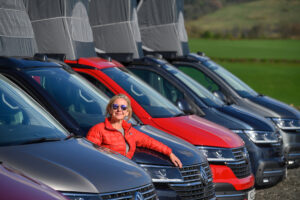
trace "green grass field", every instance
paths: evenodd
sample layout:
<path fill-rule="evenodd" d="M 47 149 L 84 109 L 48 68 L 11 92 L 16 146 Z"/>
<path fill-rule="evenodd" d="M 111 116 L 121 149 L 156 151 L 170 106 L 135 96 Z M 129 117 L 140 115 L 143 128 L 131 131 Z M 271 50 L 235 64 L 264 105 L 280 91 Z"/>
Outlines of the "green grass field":
<path fill-rule="evenodd" d="M 204 51 L 209 57 L 224 58 L 250 58 L 269 59 L 273 59 L 300 60 L 300 40 L 225 40 L 193 39 L 189 39 L 190 52 Z"/>
<path fill-rule="evenodd" d="M 237 76 L 258 92 L 269 96 L 284 102 L 288 104 L 292 104 L 300 110 L 300 62 L 240 62 L 216 61 Z M 205 52 L 207 56 L 216 58 L 251 58 L 270 59 L 293 60 L 300 60 L 300 40 L 236 40 L 232 41 L 228 40 L 214 40 L 190 39 L 189 42 L 191 52 L 195 52 L 199 50 Z"/>

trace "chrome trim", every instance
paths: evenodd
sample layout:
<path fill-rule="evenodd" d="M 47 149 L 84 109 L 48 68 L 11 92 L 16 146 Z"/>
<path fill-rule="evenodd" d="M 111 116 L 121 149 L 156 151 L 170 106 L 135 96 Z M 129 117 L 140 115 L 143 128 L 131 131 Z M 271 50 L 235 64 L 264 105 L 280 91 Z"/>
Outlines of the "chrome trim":
<path fill-rule="evenodd" d="M 183 187 L 190 186 L 200 185 L 203 183 L 199 181 L 199 182 L 186 183 L 176 184 L 170 184 L 170 186 L 177 186 L 175 187 L 181 186 L 185 186 Z"/>
<path fill-rule="evenodd" d="M 125 190 L 115 192 L 107 193 L 100 193 L 99 196 L 102 197 L 112 195 L 118 195 L 124 193 L 133 193 L 125 196 L 113 198 L 110 198 L 110 200 L 121 200 L 129 198 L 133 198 L 136 191 L 138 191 L 148 187 L 150 187 L 149 190 L 143 192 L 139 192 L 142 193 L 144 195 L 149 193 L 150 195 L 153 191 L 155 193 L 153 194 L 148 197 L 144 197 L 144 199 L 147 200 L 151 199 L 156 197 L 158 195 L 155 192 L 155 189 L 153 185 L 152 184 L 148 184 L 137 188 Z"/>
<path fill-rule="evenodd" d="M 247 193 L 244 193 L 240 194 L 235 194 L 221 195 L 217 195 L 216 193 L 216 198 L 223 198 L 226 197 L 224 198 L 229 197 L 239 197 L 247 195 L 245 194 Z"/>
<path fill-rule="evenodd" d="M 281 174 L 285 172 L 285 170 L 274 170 L 270 171 L 263 171 L 263 174 L 271 174 L 275 173 L 279 174 L 280 173 Z"/>
<path fill-rule="evenodd" d="M 291 156 L 292 157 L 296 157 L 300 156 L 300 153 L 292 153 L 288 154 L 289 158 Z"/>

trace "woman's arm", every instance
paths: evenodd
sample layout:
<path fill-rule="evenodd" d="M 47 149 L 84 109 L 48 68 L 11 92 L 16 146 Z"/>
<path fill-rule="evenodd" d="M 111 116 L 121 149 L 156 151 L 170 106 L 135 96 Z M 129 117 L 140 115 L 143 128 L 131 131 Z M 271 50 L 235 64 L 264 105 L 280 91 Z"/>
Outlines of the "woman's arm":
<path fill-rule="evenodd" d="M 177 167 L 178 167 L 182 168 L 182 164 L 179 158 L 173 153 L 172 154 L 172 149 L 166 145 L 143 133 L 139 131 L 135 130 L 136 132 L 136 145 L 140 147 L 143 147 L 157 151 L 166 155 L 169 156 L 170 159 L 173 164 Z"/>

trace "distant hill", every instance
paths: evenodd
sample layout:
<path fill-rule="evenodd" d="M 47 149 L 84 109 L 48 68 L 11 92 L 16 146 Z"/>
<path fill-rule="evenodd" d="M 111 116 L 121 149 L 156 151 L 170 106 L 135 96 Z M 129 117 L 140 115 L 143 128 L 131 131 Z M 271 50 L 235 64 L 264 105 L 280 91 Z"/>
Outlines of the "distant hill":
<path fill-rule="evenodd" d="M 185 23 L 189 37 L 198 38 L 200 37 L 205 38 L 293 38 L 300 39 L 300 0 L 185 0 Z"/>

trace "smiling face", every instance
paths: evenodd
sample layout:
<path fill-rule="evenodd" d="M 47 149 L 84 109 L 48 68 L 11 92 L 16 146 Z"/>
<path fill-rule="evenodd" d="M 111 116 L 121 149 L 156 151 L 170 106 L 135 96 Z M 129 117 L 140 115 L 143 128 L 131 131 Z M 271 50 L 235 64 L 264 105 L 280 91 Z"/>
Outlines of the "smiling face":
<path fill-rule="evenodd" d="M 128 109 L 128 105 L 126 100 L 122 98 L 117 98 L 112 104 L 112 106 L 110 108 L 110 112 L 111 120 L 116 121 L 121 121 L 125 119 L 128 115 L 129 114 Z M 123 108 L 127 107 L 126 108 L 126 109 Z"/>

